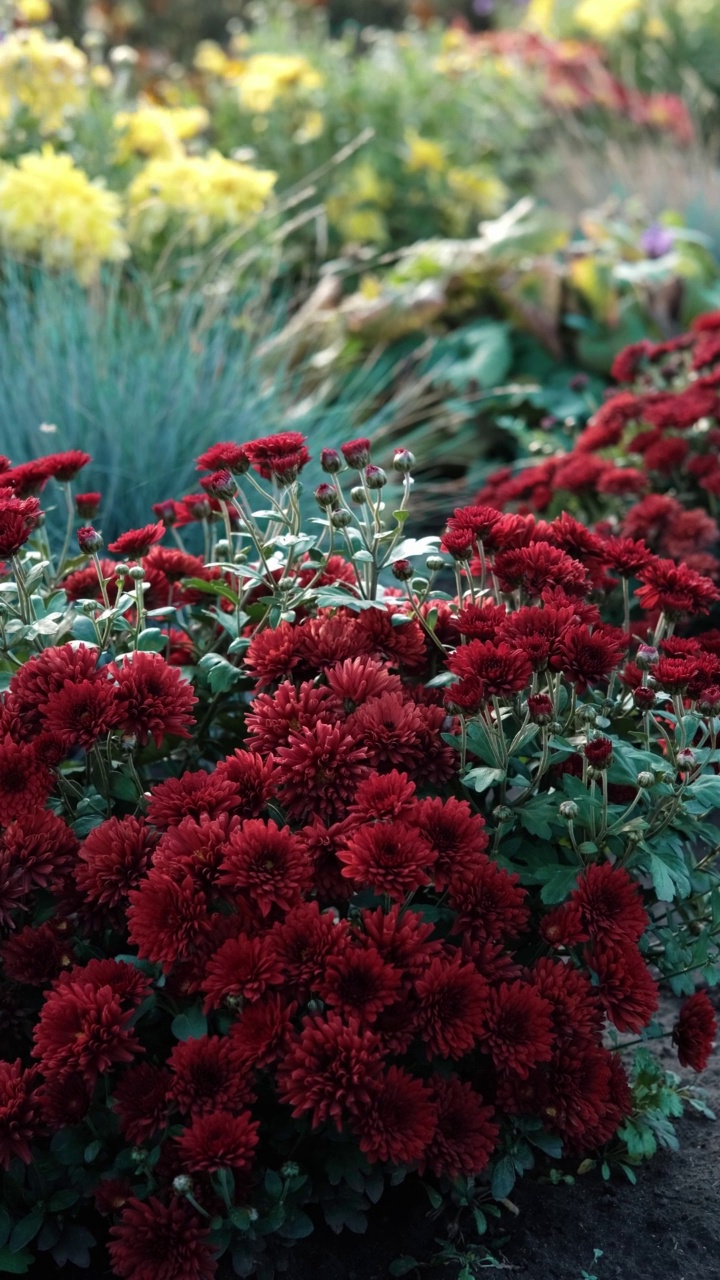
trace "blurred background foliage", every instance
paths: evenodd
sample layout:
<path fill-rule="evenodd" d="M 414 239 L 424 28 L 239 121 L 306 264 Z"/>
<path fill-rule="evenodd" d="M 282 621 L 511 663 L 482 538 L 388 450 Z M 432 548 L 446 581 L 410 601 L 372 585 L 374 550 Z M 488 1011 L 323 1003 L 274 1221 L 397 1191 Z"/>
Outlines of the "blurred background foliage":
<path fill-rule="evenodd" d="M 719 169 L 720 0 L 360 0 L 239 3 L 235 0 L 0 0 L 0 334 L 0 448 L 20 461 L 42 448 L 85 447 L 93 454 L 116 524 L 143 523 L 152 502 L 194 485 L 191 457 L 214 438 L 254 436 L 289 424 L 308 433 L 314 452 L 340 436 L 366 431 L 377 439 L 379 459 L 400 439 L 421 457 L 419 502 L 428 515 L 472 492 L 488 469 L 564 446 L 600 401 L 614 354 L 629 342 L 677 333 L 700 311 L 720 305 Z"/>

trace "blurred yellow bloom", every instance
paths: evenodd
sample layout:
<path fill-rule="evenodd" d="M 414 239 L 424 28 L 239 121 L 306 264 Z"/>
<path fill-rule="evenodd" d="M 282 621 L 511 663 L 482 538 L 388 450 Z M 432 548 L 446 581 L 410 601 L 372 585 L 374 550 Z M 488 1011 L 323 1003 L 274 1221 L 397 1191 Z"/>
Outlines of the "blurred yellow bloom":
<path fill-rule="evenodd" d="M 508 202 L 508 189 L 502 180 L 494 174 L 480 168 L 456 168 L 449 169 L 446 176 L 448 185 L 453 194 L 461 201 L 471 206 L 474 211 L 486 217 L 494 217 L 501 213 Z"/>
<path fill-rule="evenodd" d="M 303 145 L 315 140 L 321 136 L 324 131 L 325 125 L 325 121 L 322 112 L 318 111 L 311 111 L 306 114 L 300 126 L 293 136 L 293 141 L 301 145 Z"/>
<path fill-rule="evenodd" d="M 304 56 L 265 53 L 253 55 L 241 64 L 237 82 L 238 95 L 242 106 L 251 112 L 264 113 L 271 109 L 277 99 L 289 93 L 310 91 L 319 88 L 323 82 L 322 77 Z"/>
<path fill-rule="evenodd" d="M 405 140 L 408 150 L 405 163 L 406 170 L 411 173 L 430 171 L 440 173 L 444 171 L 447 165 L 447 160 L 445 148 L 441 143 L 422 137 L 414 130 L 408 129 L 405 133 Z"/>
<path fill-rule="evenodd" d="M 198 135 L 209 127 L 210 116 L 204 107 L 167 107 L 145 105 L 132 112 L 117 113 L 114 118 L 114 127 L 121 135 L 118 144 L 118 158 L 122 163 L 135 153 L 155 158 L 169 158 L 182 152 L 181 142 Z"/>
<path fill-rule="evenodd" d="M 197 245 L 205 244 L 216 232 L 239 226 L 265 207 L 278 176 L 273 171 L 257 170 L 247 164 L 226 158 L 214 151 L 203 157 L 176 156 L 171 159 L 152 159 L 133 181 L 128 191 L 130 240 L 145 246 L 178 223 L 190 240 Z"/>
<path fill-rule="evenodd" d="M 228 61 L 227 57 L 220 45 L 211 40 L 204 40 L 197 46 L 193 60 L 193 64 L 196 69 L 206 74 L 221 76 L 225 74 Z"/>
<path fill-rule="evenodd" d="M 37 120 L 42 133 L 56 132 L 62 125 L 67 114 L 81 109 L 86 103 L 88 65 L 86 55 L 69 40 L 48 40 L 41 31 L 33 28 L 12 32 L 0 44 L 0 120 L 9 120 L 23 107 Z"/>
<path fill-rule="evenodd" d="M 94 86 L 104 89 L 108 88 L 112 85 L 113 81 L 112 73 L 109 67 L 103 64 L 92 66 L 90 73 L 91 80 Z"/>
<path fill-rule="evenodd" d="M 544 35 L 550 35 L 553 31 L 553 22 L 555 6 L 555 0 L 531 0 L 524 19 L 524 25 Z"/>
<path fill-rule="evenodd" d="M 574 14 L 577 23 L 594 36 L 600 39 L 608 38 L 621 28 L 627 18 L 642 12 L 643 0 L 581 0 Z"/>
<path fill-rule="evenodd" d="M 105 189 L 99 180 L 91 181 L 84 171 L 75 166 L 70 156 L 55 153 L 51 147 L 45 147 L 41 153 L 29 153 L 21 157 L 16 166 L 6 165 L 0 168 L 0 241 L 8 251 L 23 256 L 38 257 L 46 267 L 60 269 L 73 269 L 82 283 L 89 283 L 95 278 L 102 263 L 123 260 L 129 252 L 120 221 L 121 205 L 118 197 Z"/>
<path fill-rule="evenodd" d="M 24 21 L 31 23 L 42 23 L 47 21 L 52 15 L 52 10 L 48 0 L 16 0 L 15 8 L 17 16 Z"/>
<path fill-rule="evenodd" d="M 382 210 L 391 202 L 393 194 L 392 187 L 380 177 L 372 164 L 366 160 L 360 160 L 344 175 L 341 187 L 326 200 L 328 219 L 345 241 L 354 241 L 381 244 L 388 239 L 387 225 Z"/>

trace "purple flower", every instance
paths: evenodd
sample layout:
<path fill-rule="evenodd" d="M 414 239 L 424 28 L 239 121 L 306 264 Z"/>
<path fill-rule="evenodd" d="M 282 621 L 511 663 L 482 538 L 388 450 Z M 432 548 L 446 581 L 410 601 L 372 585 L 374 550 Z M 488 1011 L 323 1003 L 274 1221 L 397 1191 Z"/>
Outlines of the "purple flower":
<path fill-rule="evenodd" d="M 652 222 L 644 232 L 641 238 L 642 248 L 648 258 L 655 259 L 662 257 L 671 251 L 674 245 L 674 235 L 671 229 L 657 222 Z"/>

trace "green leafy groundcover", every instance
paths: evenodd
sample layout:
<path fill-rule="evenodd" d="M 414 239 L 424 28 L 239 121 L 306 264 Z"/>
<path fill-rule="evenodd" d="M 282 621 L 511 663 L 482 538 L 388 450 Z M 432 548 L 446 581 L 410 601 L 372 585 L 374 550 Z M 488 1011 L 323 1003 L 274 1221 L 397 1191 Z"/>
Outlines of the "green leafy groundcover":
<path fill-rule="evenodd" d="M 0 1268 L 11 1274 L 54 1265 L 109 1266 L 127 1280 L 207 1280 L 216 1275 L 271 1277 L 322 1219 L 335 1231 L 365 1231 L 371 1206 L 406 1178 L 437 1209 L 455 1206 L 467 1232 L 482 1233 L 521 1176 L 538 1165 L 557 1177 L 598 1160 L 606 1177 L 675 1142 L 671 1118 L 700 1097 L 655 1061 L 645 1042 L 672 1033 L 682 1068 L 705 1067 L 717 1026 L 706 990 L 718 977 L 720 881 L 716 872 L 720 658 L 710 615 L 720 598 L 714 580 L 607 529 L 594 533 L 567 515 L 548 522 L 478 506 L 456 509 L 441 536 L 408 536 L 415 458 L 398 448 L 390 474 L 374 463 L 366 438 L 322 450 L 314 518 L 302 519 L 300 487 L 310 461 L 303 434 L 290 431 L 244 443 L 219 442 L 200 456 L 197 492 L 156 504 L 156 522 L 126 531 L 104 548 L 89 455 L 67 450 L 6 469 L 0 494 L 0 641 L 4 689 L 0 776 L 3 1061 L 0 1065 Z M 63 548 L 50 539 L 41 508 L 62 501 L 70 514 Z M 668 1031 L 655 1018 L 662 983 L 686 999 Z M 633 1066 L 618 1049 L 640 1042 Z"/>

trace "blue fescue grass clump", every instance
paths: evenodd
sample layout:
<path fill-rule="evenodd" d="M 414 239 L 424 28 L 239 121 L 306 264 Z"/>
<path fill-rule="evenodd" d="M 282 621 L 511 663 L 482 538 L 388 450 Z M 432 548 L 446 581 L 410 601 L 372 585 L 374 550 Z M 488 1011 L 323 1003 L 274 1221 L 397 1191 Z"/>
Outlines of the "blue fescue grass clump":
<path fill-rule="evenodd" d="M 147 285 L 109 279 L 88 293 L 70 279 L 5 266 L 0 277 L 0 450 L 17 463 L 56 449 L 83 448 L 94 460 L 83 474 L 83 487 L 102 490 L 104 537 L 147 522 L 153 502 L 198 489 L 193 459 L 210 443 L 224 439 L 249 439 L 283 429 L 298 378 L 278 360 L 272 368 L 258 358 L 258 346 L 283 322 L 284 308 L 261 306 L 252 297 L 225 299 L 221 305 L 201 293 L 172 296 L 153 293 Z M 311 435 L 315 457 L 336 423 L 309 409 L 291 424 Z"/>

